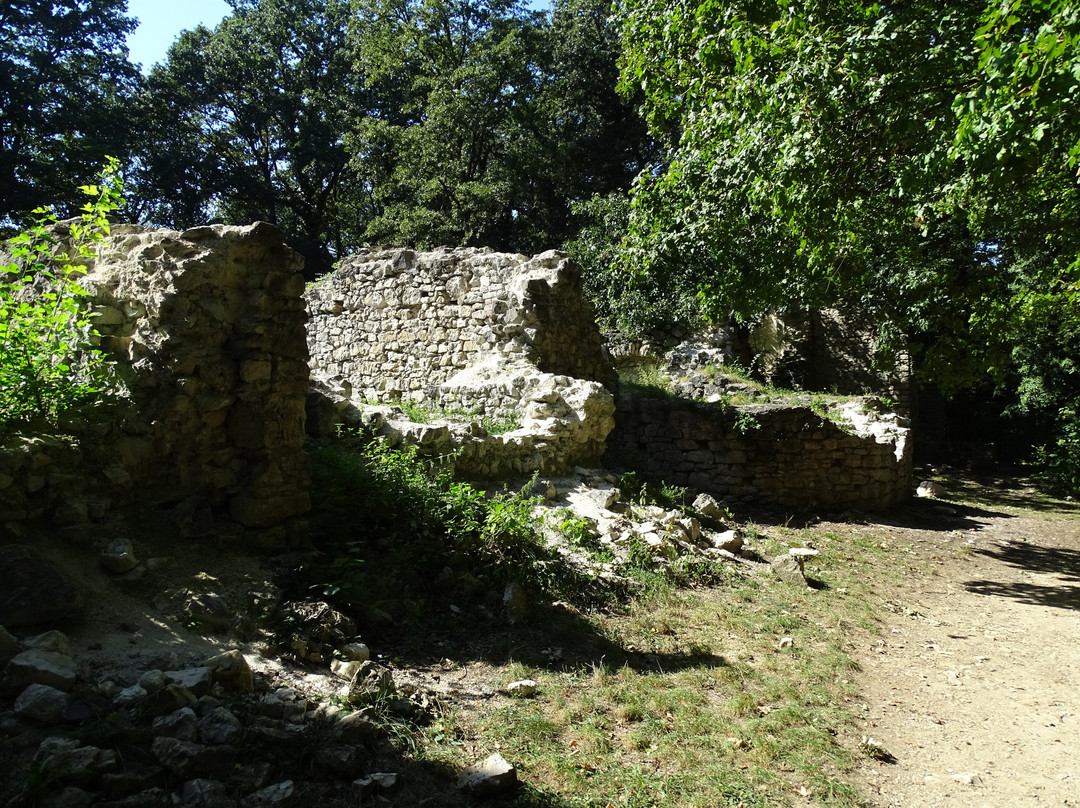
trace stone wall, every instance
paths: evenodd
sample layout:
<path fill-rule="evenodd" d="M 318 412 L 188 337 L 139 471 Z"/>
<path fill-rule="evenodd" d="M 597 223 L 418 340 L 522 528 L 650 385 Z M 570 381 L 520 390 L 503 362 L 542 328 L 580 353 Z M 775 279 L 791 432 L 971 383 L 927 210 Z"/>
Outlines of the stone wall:
<path fill-rule="evenodd" d="M 0 520 L 50 515 L 64 523 L 95 517 L 93 502 L 135 498 L 178 509 L 196 533 L 214 532 L 214 520 L 225 517 L 244 527 L 261 529 L 262 540 L 281 547 L 297 540 L 282 526 L 309 510 L 308 485 L 310 471 L 304 447 L 304 399 L 309 385 L 301 258 L 284 245 L 280 231 L 262 222 L 248 227 L 205 226 L 182 232 L 115 225 L 82 283 L 90 291 L 104 350 L 116 357 L 128 390 L 117 407 L 72 418 L 65 436 L 47 439 L 12 436 L 0 454 Z"/>
<path fill-rule="evenodd" d="M 507 474 L 556 473 L 599 457 L 613 423 L 615 374 L 595 322 L 593 310 L 581 293 L 579 269 L 565 255 L 552 251 L 530 258 L 480 249 L 464 248 L 421 253 L 410 250 L 369 250 L 344 260 L 341 267 L 307 290 L 311 318 L 308 330 L 312 374 L 335 393 L 314 404 L 313 429 L 327 431 L 335 423 L 365 423 L 364 408 L 410 401 L 441 411 L 457 412 L 456 420 L 474 424 L 462 433 L 444 422 L 410 431 L 426 436 L 420 447 L 427 453 L 454 454 L 459 476 L 494 477 Z M 519 424 L 505 435 L 492 435 L 480 423 L 503 420 Z"/>
<path fill-rule="evenodd" d="M 531 258 L 473 248 L 418 253 L 411 250 L 368 250 L 344 260 L 340 268 L 309 288 L 307 295 L 311 319 L 308 333 L 312 372 L 318 376 L 348 382 L 356 398 L 382 402 L 432 399 L 437 386 L 494 355 L 527 361 L 544 372 L 598 382 L 613 389 L 616 379 L 595 324 L 592 308 L 581 296 L 579 270 L 565 255 L 552 251 Z"/>
<path fill-rule="evenodd" d="M 641 470 L 669 483 L 687 487 L 692 494 L 709 493 L 732 502 L 755 502 L 789 507 L 878 509 L 896 504 L 910 496 L 912 462 L 909 435 L 904 418 L 874 412 L 872 401 L 848 404 L 843 414 L 851 420 L 846 428 L 815 414 L 809 408 L 771 405 L 733 407 L 718 403 L 622 395 L 617 402 L 616 427 L 609 438 L 608 461 Z"/>

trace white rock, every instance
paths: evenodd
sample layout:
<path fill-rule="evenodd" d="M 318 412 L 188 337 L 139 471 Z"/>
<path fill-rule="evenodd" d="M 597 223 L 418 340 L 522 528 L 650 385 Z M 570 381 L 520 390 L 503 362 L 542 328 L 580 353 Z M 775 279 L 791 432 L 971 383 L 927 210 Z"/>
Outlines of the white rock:
<path fill-rule="evenodd" d="M 532 697 L 537 691 L 538 685 L 536 681 L 529 679 L 524 679 L 513 682 L 507 685 L 506 690 L 510 695 L 521 697 Z"/>
<path fill-rule="evenodd" d="M 517 783 L 516 769 L 499 754 L 495 753 L 479 763 L 475 764 L 464 771 L 458 781 L 457 787 L 471 792 L 479 797 L 493 796 L 507 791 L 515 787 Z"/>

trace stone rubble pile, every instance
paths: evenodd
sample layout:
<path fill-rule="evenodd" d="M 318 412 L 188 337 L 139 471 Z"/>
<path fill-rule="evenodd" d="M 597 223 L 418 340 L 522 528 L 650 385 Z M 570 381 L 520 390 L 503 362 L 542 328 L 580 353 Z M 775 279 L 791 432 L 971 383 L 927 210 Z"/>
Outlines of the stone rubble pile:
<path fill-rule="evenodd" d="M 612 575 L 635 553 L 644 553 L 655 567 L 667 566 L 682 556 L 695 556 L 714 561 L 759 560 L 758 554 L 740 531 L 725 524 L 726 512 L 710 494 L 700 494 L 689 509 L 667 509 L 654 505 L 638 505 L 623 501 L 616 479 L 610 472 L 577 468 L 573 477 L 538 480 L 538 489 L 546 501 L 538 511 L 549 538 L 581 563 L 591 564 L 601 574 Z M 570 519 L 577 532 L 585 531 L 594 550 L 606 551 L 614 560 L 610 562 L 593 563 L 571 541 L 568 546 L 566 525 Z"/>
<path fill-rule="evenodd" d="M 13 778 L 20 772 L 16 759 L 28 760 L 42 786 L 28 776 L 22 796 L 33 804 L 69 808 L 92 805 L 120 808 L 163 805 L 199 808 L 347 804 L 395 792 L 399 776 L 374 767 L 381 747 L 387 743 L 387 719 L 424 723 L 439 711 L 439 697 L 414 685 L 396 684 L 391 671 L 368 659 L 339 669 L 335 676 L 321 675 L 322 695 L 333 693 L 336 699 L 316 701 L 296 688 L 255 675 L 246 657 L 237 649 L 186 666 L 175 651 L 143 652 L 129 669 L 104 671 L 74 656 L 67 636 L 54 630 L 19 641 L 0 626 L 0 748 L 5 749 L 7 773 Z"/>

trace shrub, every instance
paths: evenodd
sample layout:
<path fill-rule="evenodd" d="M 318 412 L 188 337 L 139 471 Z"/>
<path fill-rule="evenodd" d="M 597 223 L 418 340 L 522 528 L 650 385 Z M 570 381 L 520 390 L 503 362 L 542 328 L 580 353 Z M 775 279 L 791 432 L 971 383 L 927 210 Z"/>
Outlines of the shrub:
<path fill-rule="evenodd" d="M 80 190 L 92 199 L 83 206 L 80 220 L 71 224 L 70 236 L 77 249 L 75 257 L 59 251 L 53 231 L 57 219 L 49 209 L 36 208 L 32 227 L 9 241 L 13 261 L 0 267 L 0 425 L 37 418 L 55 423 L 60 413 L 76 405 L 98 400 L 113 387 L 112 365 L 94 345 L 92 315 L 85 307 L 86 292 L 76 280 L 86 271 L 80 260 L 94 257 L 92 245 L 109 233 L 108 213 L 121 207 L 123 185 L 117 160 L 108 157 L 99 185 L 81 186 Z"/>

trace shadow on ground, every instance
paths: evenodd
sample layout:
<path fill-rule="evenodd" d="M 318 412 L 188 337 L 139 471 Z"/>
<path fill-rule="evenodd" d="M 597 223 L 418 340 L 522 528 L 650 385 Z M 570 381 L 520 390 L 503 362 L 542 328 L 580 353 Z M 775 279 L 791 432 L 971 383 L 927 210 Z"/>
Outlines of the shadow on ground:
<path fill-rule="evenodd" d="M 976 550 L 977 554 L 1028 572 L 1054 575 L 1057 579 L 1051 583 L 1043 584 L 1031 582 L 1005 582 L 985 580 L 970 581 L 963 584 L 967 590 L 978 594 L 1011 598 L 1024 603 L 1067 609 L 1080 609 L 1080 549 L 1046 547 L 1023 541 L 1012 541 L 997 546 Z"/>

